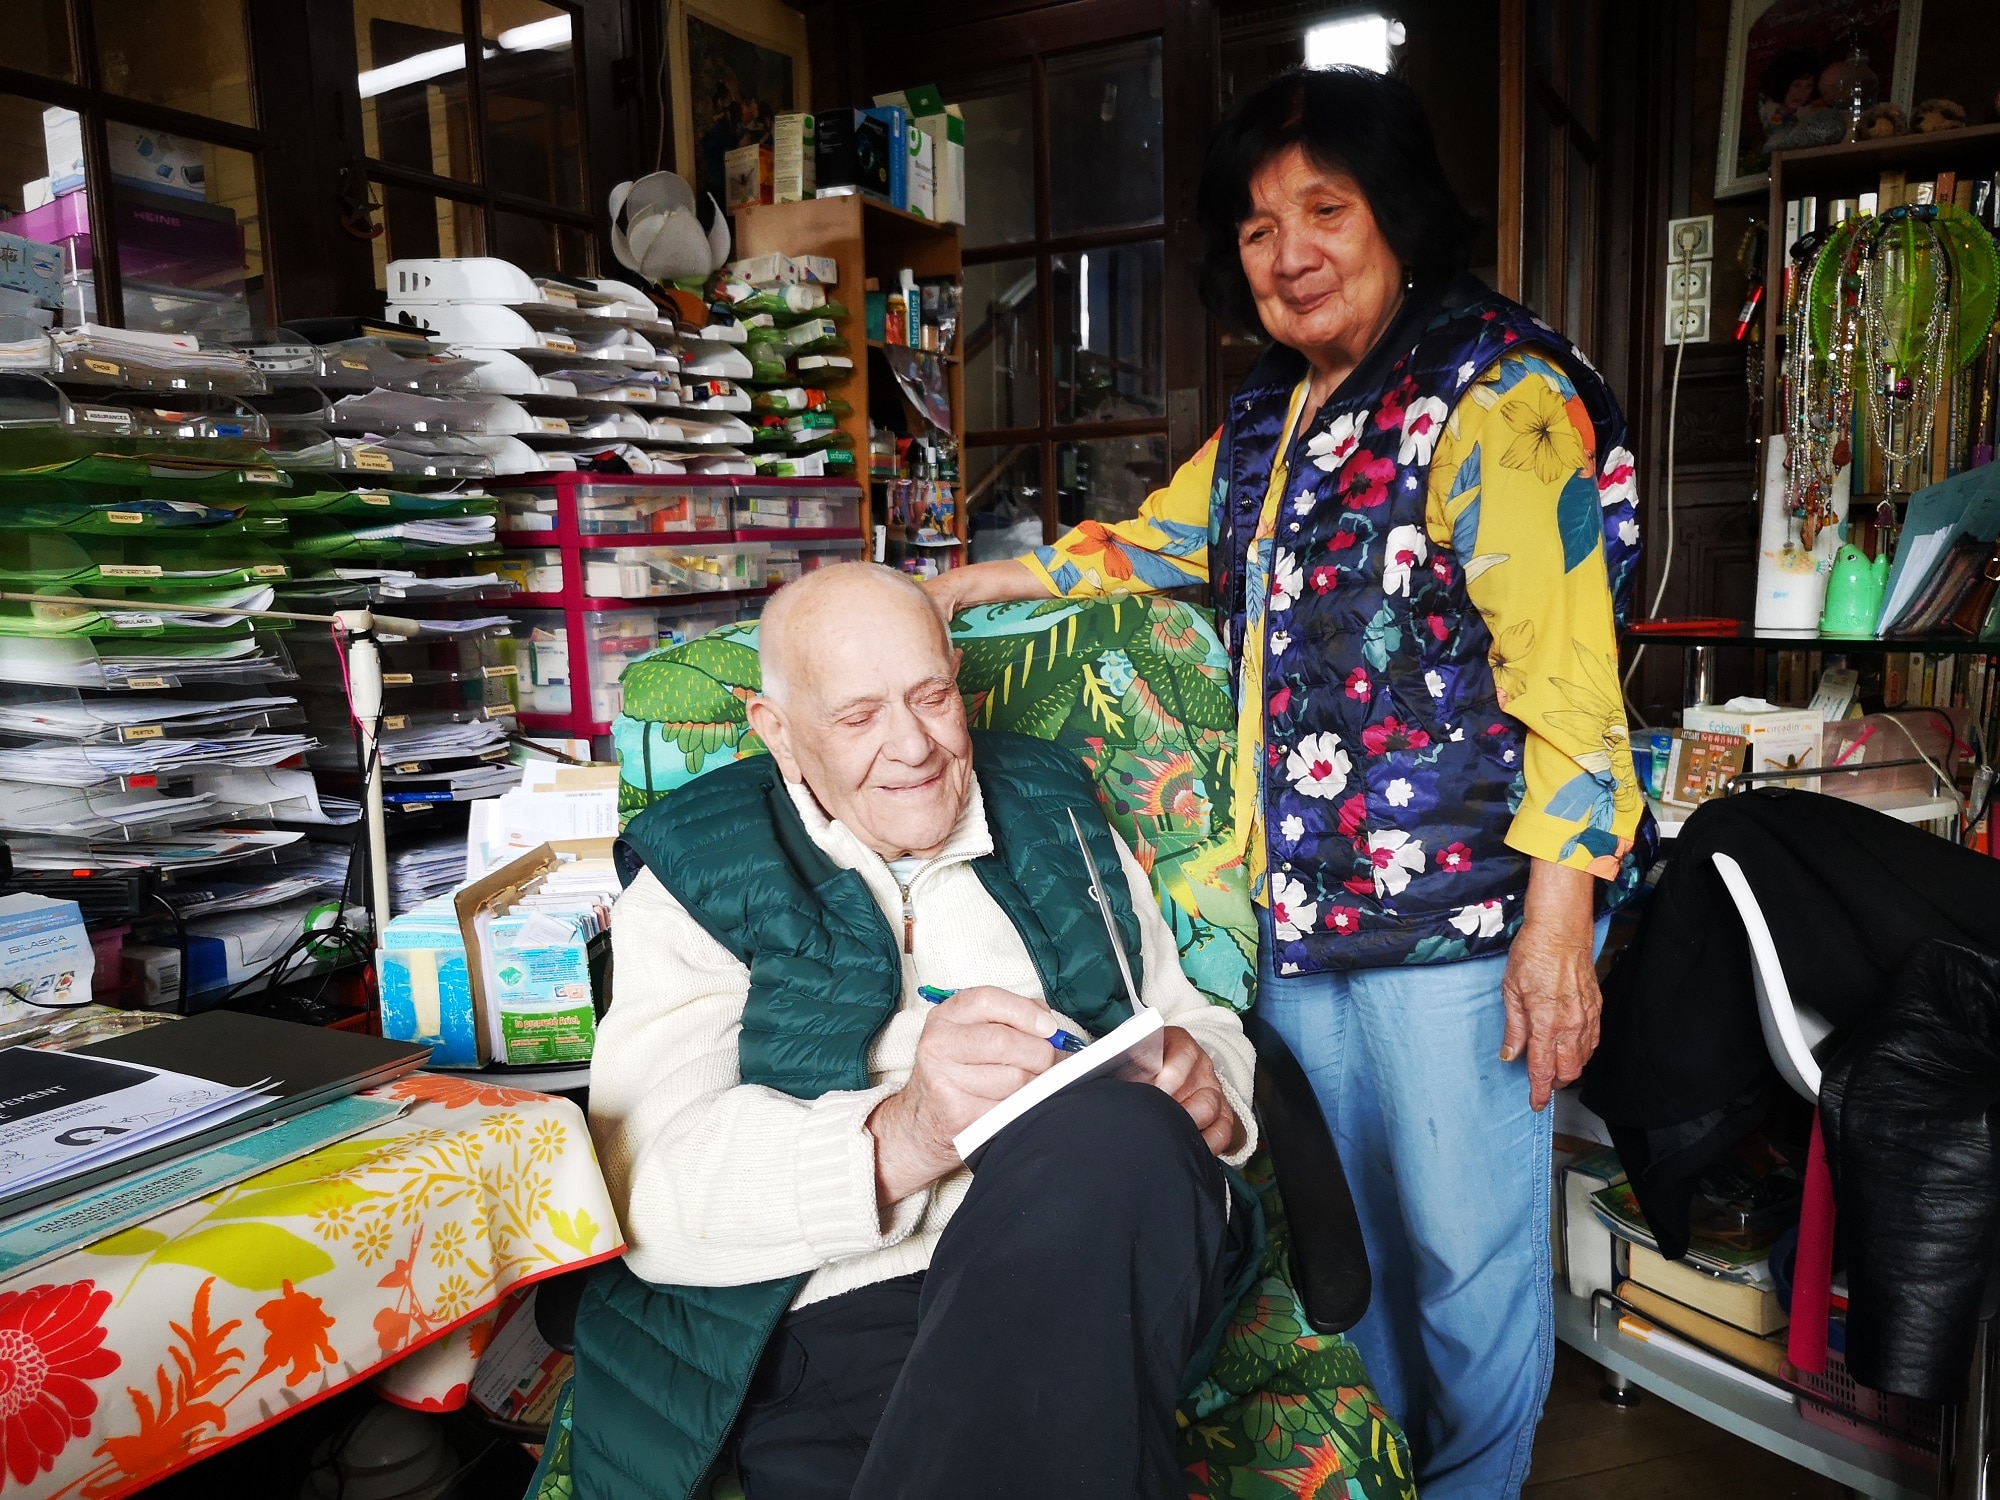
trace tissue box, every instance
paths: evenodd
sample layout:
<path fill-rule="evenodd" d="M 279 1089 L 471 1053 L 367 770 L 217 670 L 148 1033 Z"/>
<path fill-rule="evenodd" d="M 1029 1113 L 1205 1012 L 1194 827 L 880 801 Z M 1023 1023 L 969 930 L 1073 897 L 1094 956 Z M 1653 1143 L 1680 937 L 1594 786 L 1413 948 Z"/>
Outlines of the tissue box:
<path fill-rule="evenodd" d="M 1819 767 L 1824 720 L 1814 709 L 1782 709 L 1754 700 L 1755 705 L 1736 700 L 1722 706 L 1702 705 L 1683 710 L 1683 729 L 1741 737 L 1749 746 L 1743 770 L 1756 773 Z M 1807 788 L 1813 783 L 1808 778 L 1785 783 Z"/>

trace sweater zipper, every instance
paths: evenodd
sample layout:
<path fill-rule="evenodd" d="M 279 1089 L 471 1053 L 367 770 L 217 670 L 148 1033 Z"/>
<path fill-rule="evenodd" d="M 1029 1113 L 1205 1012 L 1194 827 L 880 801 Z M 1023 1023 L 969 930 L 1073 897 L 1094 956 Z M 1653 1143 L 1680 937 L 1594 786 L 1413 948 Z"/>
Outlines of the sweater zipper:
<path fill-rule="evenodd" d="M 901 897 L 903 920 L 903 951 L 905 955 L 913 955 L 914 908 L 912 896 L 914 876 L 911 883 L 905 886 L 899 879 L 896 883 Z"/>

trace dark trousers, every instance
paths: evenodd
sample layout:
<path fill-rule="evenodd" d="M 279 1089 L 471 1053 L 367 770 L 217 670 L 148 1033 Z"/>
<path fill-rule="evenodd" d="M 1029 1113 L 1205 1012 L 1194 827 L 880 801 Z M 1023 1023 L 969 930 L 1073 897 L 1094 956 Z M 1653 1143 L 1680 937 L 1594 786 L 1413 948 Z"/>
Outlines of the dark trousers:
<path fill-rule="evenodd" d="M 1230 1280 L 1252 1248 L 1247 1212 L 1230 1211 L 1226 1178 L 1179 1104 L 1149 1085 L 1107 1080 L 1076 1086 L 1042 1105 L 990 1142 L 926 1272 L 879 1283 L 786 1314 L 768 1344 L 737 1428 L 737 1459 L 749 1500 L 1047 1500 L 1161 1500 L 1181 1495 L 1174 1412 L 1190 1358 L 1222 1314 Z"/>

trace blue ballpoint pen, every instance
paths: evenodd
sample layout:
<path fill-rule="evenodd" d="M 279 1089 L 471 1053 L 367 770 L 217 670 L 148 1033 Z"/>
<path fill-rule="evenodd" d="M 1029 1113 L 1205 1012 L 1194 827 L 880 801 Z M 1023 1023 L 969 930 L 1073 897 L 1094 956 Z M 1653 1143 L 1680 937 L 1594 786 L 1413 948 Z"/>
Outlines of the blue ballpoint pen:
<path fill-rule="evenodd" d="M 1057 1050 L 1067 1053 L 1073 1053 L 1083 1050 L 1088 1043 L 1063 1029 L 1058 1028 L 1048 1039 Z M 919 985 L 918 994 L 929 1003 L 935 1004 L 951 998 L 956 991 L 928 985 Z"/>

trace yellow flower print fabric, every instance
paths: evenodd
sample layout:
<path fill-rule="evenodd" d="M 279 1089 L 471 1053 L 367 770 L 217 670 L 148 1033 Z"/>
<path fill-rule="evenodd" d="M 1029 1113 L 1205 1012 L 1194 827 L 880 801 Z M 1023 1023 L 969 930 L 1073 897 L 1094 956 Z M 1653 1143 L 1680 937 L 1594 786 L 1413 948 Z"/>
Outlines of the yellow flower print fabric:
<path fill-rule="evenodd" d="M 1519 852 L 1615 879 L 1642 813 L 1619 686 L 1612 598 L 1601 542 L 1594 428 L 1583 403 L 1559 368 L 1529 350 L 1506 355 L 1461 397 L 1433 454 L 1425 529 L 1437 545 L 1452 548 L 1465 572 L 1468 592 L 1494 639 L 1489 658 L 1501 707 L 1525 726 L 1525 794 L 1505 841 Z M 1461 474 L 1471 482 L 1453 492 Z"/>
<path fill-rule="evenodd" d="M 1612 595 L 1603 553 L 1594 429 L 1583 403 L 1561 370 L 1529 349 L 1505 355 L 1459 399 L 1432 457 L 1425 528 L 1436 545 L 1453 549 L 1494 640 L 1490 658 L 1503 708 L 1525 726 L 1524 795 L 1507 834 L 1508 845 L 1526 854 L 1615 879 L 1642 812 L 1618 683 Z M 1205 580 L 1216 441 L 1212 439 L 1127 521 L 1084 524 L 1022 560 L 1052 594 L 1065 597 L 1154 592 Z M 1249 767 L 1263 764 L 1264 716 L 1245 712 L 1239 721 L 1239 757 Z M 1453 495 L 1461 472 L 1478 478 Z M 1263 661 L 1246 641 L 1242 659 Z"/>

